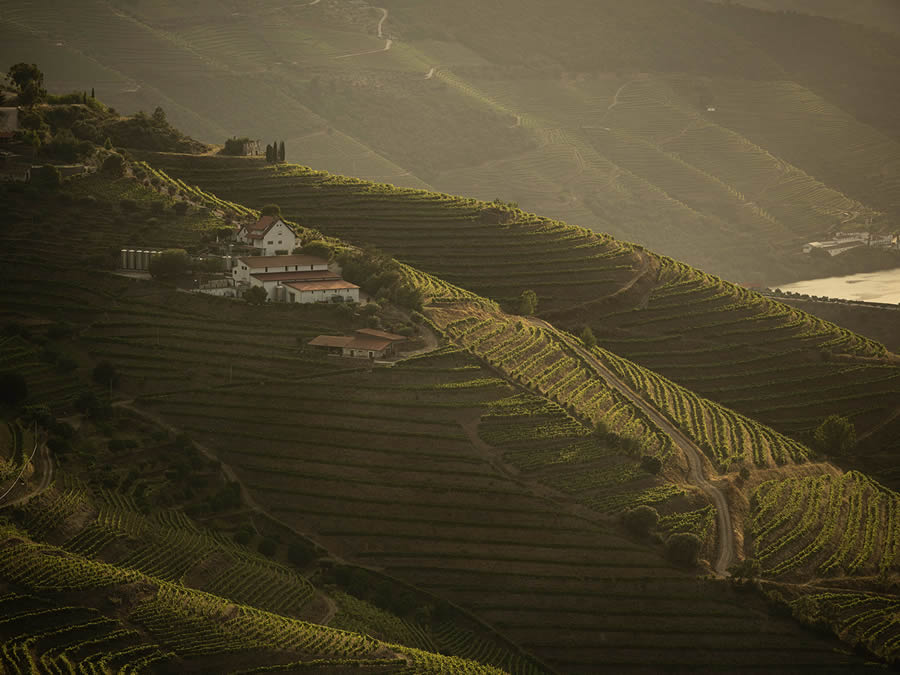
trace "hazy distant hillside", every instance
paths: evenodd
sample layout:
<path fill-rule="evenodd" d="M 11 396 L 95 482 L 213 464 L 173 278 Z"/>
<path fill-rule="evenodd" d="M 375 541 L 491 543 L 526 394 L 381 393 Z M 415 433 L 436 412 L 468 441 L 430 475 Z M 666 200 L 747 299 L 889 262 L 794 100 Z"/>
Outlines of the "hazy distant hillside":
<path fill-rule="evenodd" d="M 0 1 L 0 56 L 7 64 L 23 60 L 41 63 L 52 89 L 95 89 L 102 99 L 124 112 L 163 106 L 174 124 L 203 141 L 221 143 L 230 135 L 285 141 L 289 161 L 375 181 L 516 202 L 529 210 L 634 241 L 736 281 L 779 282 L 806 274 L 799 245 L 842 228 L 891 228 L 900 214 L 900 40 L 870 27 L 891 6 L 866 2 L 847 16 L 832 2 L 818 15 L 777 13 L 701 0 L 618 2 L 503 0 L 491 3 L 398 0 L 288 4 L 274 0 L 206 0 L 192 4 L 157 0 L 86 0 L 78 4 Z M 862 258 L 859 268 L 876 265 Z"/>
<path fill-rule="evenodd" d="M 760 9 L 778 11 L 791 11 L 839 19 L 894 33 L 900 33 L 900 5 L 893 0 L 856 0 L 852 3 L 841 0 L 738 0 L 739 4 Z M 709 0 L 729 5 L 734 0 Z"/>

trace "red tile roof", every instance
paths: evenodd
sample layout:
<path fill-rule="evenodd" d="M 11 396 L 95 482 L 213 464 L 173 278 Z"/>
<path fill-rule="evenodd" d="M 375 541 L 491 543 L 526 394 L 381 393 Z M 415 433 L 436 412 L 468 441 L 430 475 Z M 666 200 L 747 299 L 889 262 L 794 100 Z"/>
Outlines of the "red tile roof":
<path fill-rule="evenodd" d="M 354 337 L 350 342 L 345 345 L 345 348 L 353 349 L 379 351 L 383 351 L 391 345 L 391 340 L 381 339 L 370 337 Z"/>
<path fill-rule="evenodd" d="M 265 256 L 254 256 L 240 257 L 239 260 L 250 268 L 279 267 L 301 265 L 327 265 L 327 261 L 323 259 L 313 256 L 299 254 L 297 255 Z"/>
<path fill-rule="evenodd" d="M 264 232 L 267 230 L 281 219 L 275 216 L 266 215 L 261 217 L 255 223 L 247 226 L 247 231 Z"/>
<path fill-rule="evenodd" d="M 345 290 L 358 289 L 359 286 L 339 279 L 334 281 L 311 281 L 289 282 L 284 284 L 299 291 L 315 291 L 320 290 L 324 291 L 331 290 Z"/>
<path fill-rule="evenodd" d="M 403 336 L 383 331 L 366 328 L 364 329 L 357 329 L 355 332 L 363 335 L 385 339 L 392 341 L 405 341 L 407 338 Z"/>
<path fill-rule="evenodd" d="M 340 275 L 326 270 L 307 270 L 303 271 L 271 272 L 251 273 L 251 276 L 261 281 L 298 281 L 296 282 L 304 281 L 308 282 L 313 281 L 334 281 L 341 280 Z"/>
<path fill-rule="evenodd" d="M 330 347 L 343 347 L 353 341 L 353 337 L 320 335 L 308 342 L 309 346 Z"/>

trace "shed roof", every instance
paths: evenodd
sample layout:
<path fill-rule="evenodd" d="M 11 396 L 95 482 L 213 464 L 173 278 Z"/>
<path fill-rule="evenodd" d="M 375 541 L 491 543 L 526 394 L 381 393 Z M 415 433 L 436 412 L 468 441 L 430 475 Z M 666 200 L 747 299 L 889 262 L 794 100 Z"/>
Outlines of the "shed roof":
<path fill-rule="evenodd" d="M 343 347 L 354 340 L 352 337 L 342 336 L 337 336 L 321 335 L 311 340 L 307 343 L 311 346 L 328 347 Z"/>
<path fill-rule="evenodd" d="M 376 329 L 365 328 L 363 329 L 357 329 L 355 332 L 363 335 L 385 339 L 392 341 L 406 341 L 406 337 L 388 332 L 376 330 Z"/>
<path fill-rule="evenodd" d="M 313 256 L 299 254 L 297 255 L 263 256 L 251 256 L 241 257 L 238 259 L 252 269 L 268 267 L 276 267 L 298 265 L 327 265 L 327 261 L 323 259 Z"/>
<path fill-rule="evenodd" d="M 339 274 L 325 270 L 305 270 L 303 271 L 273 272 L 268 272 L 250 273 L 252 277 L 264 282 L 278 281 L 282 282 L 289 281 L 303 282 L 320 281 L 333 281 L 342 280 Z"/>
<path fill-rule="evenodd" d="M 320 290 L 324 291 L 331 290 L 344 290 L 359 289 L 357 285 L 339 279 L 332 281 L 309 281 L 289 282 L 284 284 L 301 292 L 316 291 Z"/>

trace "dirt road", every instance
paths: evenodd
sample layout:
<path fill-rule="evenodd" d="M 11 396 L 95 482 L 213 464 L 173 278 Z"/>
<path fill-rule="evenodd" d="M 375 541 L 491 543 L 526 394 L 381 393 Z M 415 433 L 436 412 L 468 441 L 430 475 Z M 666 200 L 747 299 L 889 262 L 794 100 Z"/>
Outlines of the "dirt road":
<path fill-rule="evenodd" d="M 556 329 L 546 322 L 539 319 L 531 319 L 532 323 L 548 330 L 580 355 L 606 382 L 610 386 L 618 390 L 635 405 L 644 411 L 656 425 L 672 438 L 674 443 L 683 451 L 687 459 L 689 469 L 688 479 L 710 497 L 717 511 L 717 523 L 719 535 L 717 560 L 714 567 L 718 575 L 727 575 L 727 569 L 731 564 L 734 556 L 735 540 L 729 507 L 726 498 L 719 488 L 706 479 L 703 469 L 704 456 L 701 449 L 653 406 L 640 397 L 637 393 L 616 375 L 607 369 L 604 364 L 580 344 L 578 340 Z"/>
<path fill-rule="evenodd" d="M 383 49 L 371 50 L 342 55 L 333 58 L 337 59 L 343 59 L 358 56 L 389 51 L 393 44 L 393 40 L 384 36 L 383 31 L 383 26 L 389 14 L 388 10 L 384 8 L 375 8 L 382 12 L 382 16 L 377 25 L 377 38 L 387 40 Z"/>

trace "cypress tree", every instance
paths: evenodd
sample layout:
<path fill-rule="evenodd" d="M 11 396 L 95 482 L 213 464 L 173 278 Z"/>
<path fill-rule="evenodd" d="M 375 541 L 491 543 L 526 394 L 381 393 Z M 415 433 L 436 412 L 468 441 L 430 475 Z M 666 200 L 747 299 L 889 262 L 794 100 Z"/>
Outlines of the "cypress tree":
<path fill-rule="evenodd" d="M 91 97 L 93 100 L 95 97 L 95 91 L 93 87 L 92 86 Z"/>
<path fill-rule="evenodd" d="M 267 144 L 266 149 L 266 161 L 268 162 L 272 162 L 272 146 Z"/>
<path fill-rule="evenodd" d="M 284 163 L 285 159 L 285 144 L 283 140 L 280 142 L 279 151 L 279 161 Z"/>

